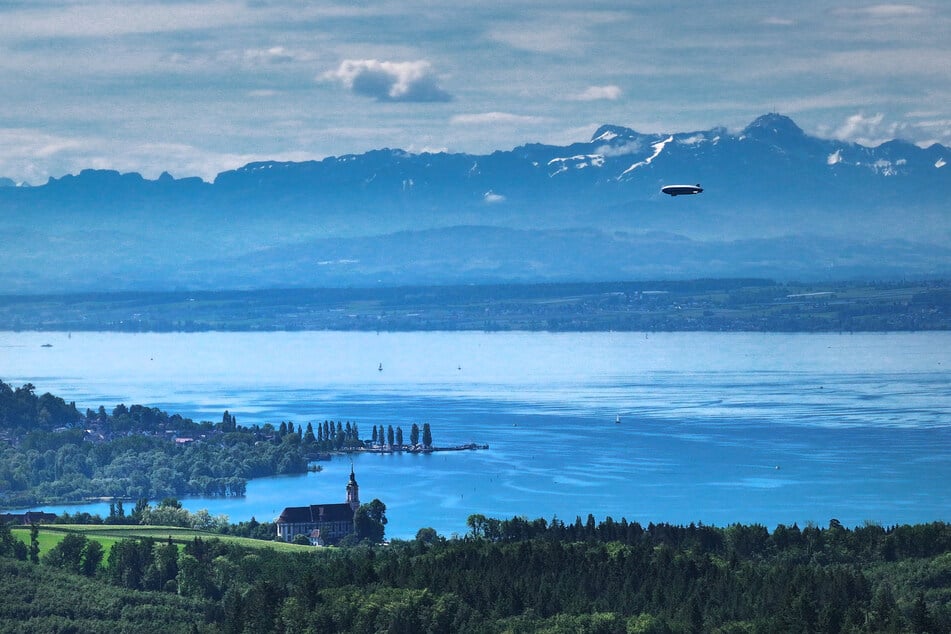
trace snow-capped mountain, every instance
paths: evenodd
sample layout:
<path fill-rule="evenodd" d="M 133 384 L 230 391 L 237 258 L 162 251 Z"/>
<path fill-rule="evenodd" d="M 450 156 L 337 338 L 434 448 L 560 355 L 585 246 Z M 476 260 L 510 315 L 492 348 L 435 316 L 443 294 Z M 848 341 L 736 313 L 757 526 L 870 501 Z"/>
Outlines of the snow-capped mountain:
<path fill-rule="evenodd" d="M 153 181 L 134 174 L 89 170 L 35 187 L 0 187 L 0 230 L 12 238 L 3 252 L 0 292 L 149 288 L 216 288 L 480 281 L 601 280 L 713 276 L 765 276 L 787 278 L 946 276 L 951 270 L 950 150 L 938 144 L 925 149 L 897 140 L 873 148 L 808 136 L 788 117 L 768 113 L 735 134 L 721 128 L 668 134 L 642 134 L 621 126 L 602 125 L 589 140 L 565 146 L 529 144 L 488 155 L 409 153 L 391 148 L 303 163 L 259 162 L 219 174 L 213 183 L 163 176 Z M 664 184 L 703 184 L 702 195 L 672 198 L 659 193 Z"/>

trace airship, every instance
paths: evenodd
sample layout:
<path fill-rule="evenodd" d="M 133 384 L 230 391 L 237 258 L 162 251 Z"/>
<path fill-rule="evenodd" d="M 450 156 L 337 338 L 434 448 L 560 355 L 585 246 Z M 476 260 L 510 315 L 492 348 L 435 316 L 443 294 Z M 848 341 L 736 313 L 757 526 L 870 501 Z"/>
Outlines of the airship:
<path fill-rule="evenodd" d="M 699 183 L 695 185 L 669 185 L 662 188 L 662 193 L 672 196 L 700 194 L 699 193 L 703 192 L 703 189 Z"/>

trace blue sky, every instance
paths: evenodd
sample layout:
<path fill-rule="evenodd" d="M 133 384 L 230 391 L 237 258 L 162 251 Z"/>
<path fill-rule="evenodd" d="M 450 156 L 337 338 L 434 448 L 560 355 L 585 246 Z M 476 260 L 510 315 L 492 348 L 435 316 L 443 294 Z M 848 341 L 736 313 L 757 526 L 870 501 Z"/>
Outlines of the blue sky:
<path fill-rule="evenodd" d="M 389 147 L 415 151 L 488 152 L 532 142 L 563 144 L 588 138 L 600 123 L 622 124 L 642 132 L 681 132 L 721 126 L 738 130 L 762 113 L 777 111 L 790 116 L 809 133 L 874 145 L 897 136 L 924 145 L 951 140 L 951 3 L 935 0 L 900 3 L 799 1 L 618 1 L 583 3 L 563 0 L 488 2 L 389 0 L 286 2 L 0 0 L 0 176 L 34 184 L 88 167 L 138 171 L 153 179 L 166 169 L 176 177 L 213 175 L 257 159 L 306 160 Z"/>

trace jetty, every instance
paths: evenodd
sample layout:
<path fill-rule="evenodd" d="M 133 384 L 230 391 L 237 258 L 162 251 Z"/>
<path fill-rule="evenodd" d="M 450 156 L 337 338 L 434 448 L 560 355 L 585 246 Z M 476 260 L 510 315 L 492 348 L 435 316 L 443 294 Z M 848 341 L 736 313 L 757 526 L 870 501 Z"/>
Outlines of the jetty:
<path fill-rule="evenodd" d="M 443 447 L 417 445 L 413 446 L 405 445 L 401 446 L 391 445 L 379 445 L 361 448 L 357 448 L 341 453 L 378 453 L 382 454 L 397 453 L 427 453 L 451 451 L 484 450 L 490 449 L 488 444 L 470 443 Z"/>

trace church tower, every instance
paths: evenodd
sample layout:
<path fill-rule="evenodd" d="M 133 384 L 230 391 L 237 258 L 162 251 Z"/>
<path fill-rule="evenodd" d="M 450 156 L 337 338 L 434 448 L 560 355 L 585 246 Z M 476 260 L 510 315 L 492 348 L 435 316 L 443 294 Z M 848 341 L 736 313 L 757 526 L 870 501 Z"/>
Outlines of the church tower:
<path fill-rule="evenodd" d="M 347 503 L 355 513 L 360 506 L 359 495 L 359 488 L 355 478 L 355 476 L 352 463 L 351 465 L 351 472 L 349 481 L 346 488 L 347 494 Z"/>

